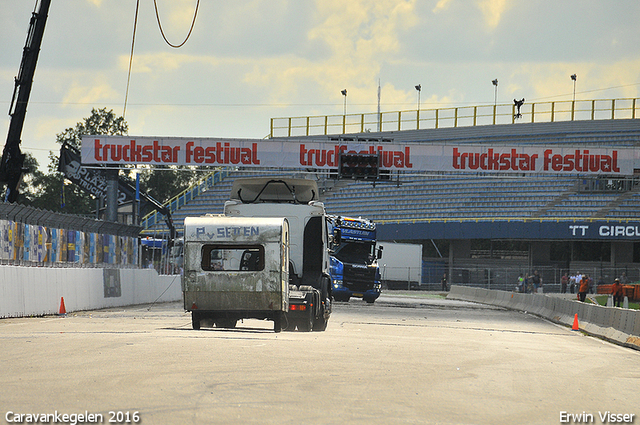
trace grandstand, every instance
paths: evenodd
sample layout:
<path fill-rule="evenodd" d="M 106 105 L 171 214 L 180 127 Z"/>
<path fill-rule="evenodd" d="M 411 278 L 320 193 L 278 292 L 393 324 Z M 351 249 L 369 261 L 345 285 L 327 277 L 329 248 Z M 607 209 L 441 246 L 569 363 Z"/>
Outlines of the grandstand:
<path fill-rule="evenodd" d="M 479 219 L 508 220 L 532 218 L 581 219 L 637 219 L 640 211 L 640 191 L 636 180 L 631 180 L 634 186 L 627 192 L 581 192 L 580 187 L 581 178 L 562 176 L 544 177 L 508 178 L 477 176 L 416 176 L 409 174 L 399 174 L 392 181 L 374 184 L 362 181 L 353 181 L 324 192 L 321 197 L 329 214 L 367 217 L 382 223 L 389 221 L 397 222 L 430 219 Z M 272 175 L 276 177 L 286 175 L 277 172 L 268 173 L 243 170 L 228 171 L 222 180 L 174 212 L 173 218 L 180 234 L 185 217 L 203 215 L 208 213 L 221 214 L 233 182 L 237 178 Z M 166 233 L 166 225 L 159 220 L 155 225 L 145 230 L 145 233 Z"/>
<path fill-rule="evenodd" d="M 509 220 L 531 218 L 584 219 L 636 219 L 640 206 L 640 190 L 634 177 L 619 178 L 566 175 L 541 175 L 470 173 L 423 174 L 407 172 L 394 173 L 389 180 L 374 183 L 363 181 L 342 181 L 339 185 L 325 184 L 328 173 L 298 170 L 297 174 L 309 174 L 309 178 L 317 178 L 324 192 L 321 196 L 329 213 L 367 217 L 381 222 L 423 219 L 452 219 L 485 218 Z M 589 146 L 634 146 L 640 143 L 640 120 L 605 120 L 599 121 L 548 123 L 517 125 L 482 126 L 468 128 L 375 133 L 334 137 L 328 136 L 331 140 L 348 140 L 359 137 L 368 140 L 422 141 L 428 143 L 447 141 L 451 143 L 471 143 L 515 141 L 520 144 L 570 144 L 583 143 Z M 215 182 L 209 184 L 186 202 L 180 202 L 181 207 L 174 212 L 174 220 L 179 231 L 186 216 L 210 213 L 221 213 L 234 179 L 259 175 L 285 175 L 277 170 L 260 171 L 236 169 L 219 171 Z M 147 226 L 147 233 L 163 231 L 163 222 L 154 219 L 155 225 Z"/>
<path fill-rule="evenodd" d="M 540 268 L 549 281 L 558 281 L 561 270 L 573 270 L 579 265 L 609 280 L 623 269 L 632 277 L 640 279 L 640 250 L 635 242 L 640 241 L 640 230 L 618 232 L 605 226 L 624 226 L 637 229 L 640 222 L 640 187 L 635 176 L 497 173 L 426 173 L 403 171 L 392 172 L 388 180 L 372 182 L 360 181 L 335 181 L 331 172 L 308 169 L 287 172 L 318 179 L 327 212 L 331 214 L 368 217 L 379 223 L 381 239 L 424 244 L 427 258 L 450 270 L 452 279 L 491 281 L 492 272 L 487 273 L 487 268 L 500 269 L 506 286 L 516 279 L 517 272 Z M 510 124 L 467 127 L 297 137 L 296 140 L 408 142 L 458 144 L 504 144 L 525 146 L 538 145 L 629 148 L 640 146 L 640 119 L 610 119 L 604 120 Z M 283 171 L 234 168 L 218 172 L 217 182 L 199 190 L 197 196 L 181 194 L 191 199 L 174 212 L 174 221 L 180 233 L 185 216 L 221 213 L 234 179 L 247 176 L 283 175 Z M 529 250 L 516 261 L 505 259 L 519 257 L 511 251 L 499 258 L 492 254 L 486 259 L 474 253 L 481 251 L 473 240 L 484 241 L 491 246 L 508 241 L 527 241 Z M 152 220 L 145 233 L 164 233 L 162 220 Z M 581 253 L 589 250 L 594 243 L 603 254 L 598 257 Z M 590 228 L 589 233 L 575 233 L 578 227 Z M 455 274 L 458 266 L 468 269 L 466 273 Z M 640 169 L 640 159 L 636 158 L 633 170 Z M 472 266 L 479 270 L 476 274 L 467 272 Z M 436 255 L 430 247 L 440 245 Z"/>

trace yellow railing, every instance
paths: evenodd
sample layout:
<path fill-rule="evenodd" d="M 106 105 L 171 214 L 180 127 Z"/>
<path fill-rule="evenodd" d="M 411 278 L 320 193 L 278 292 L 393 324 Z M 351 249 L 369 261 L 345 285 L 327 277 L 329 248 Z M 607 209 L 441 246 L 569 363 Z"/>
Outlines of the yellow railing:
<path fill-rule="evenodd" d="M 615 119 L 634 119 L 640 116 L 640 103 L 637 98 L 586 100 L 527 103 L 521 106 L 519 118 L 514 104 L 487 105 L 414 110 L 375 113 L 277 118 L 271 118 L 270 137 L 292 137 L 337 134 L 443 128 L 504 124 L 520 122 L 544 122 Z"/>

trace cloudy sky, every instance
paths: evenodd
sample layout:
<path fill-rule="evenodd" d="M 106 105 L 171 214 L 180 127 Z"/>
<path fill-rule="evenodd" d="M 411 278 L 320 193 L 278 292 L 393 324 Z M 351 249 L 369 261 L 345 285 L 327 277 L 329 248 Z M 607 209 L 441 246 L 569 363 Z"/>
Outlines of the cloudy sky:
<path fill-rule="evenodd" d="M 576 99 L 605 99 L 637 97 L 640 86 L 640 1 L 628 0 L 201 0 L 193 33 L 183 48 L 173 49 L 163 41 L 156 20 L 153 0 L 141 0 L 126 117 L 131 135 L 254 138 L 263 138 L 270 133 L 270 118 L 342 114 L 344 105 L 341 90 L 347 88 L 347 113 L 369 113 L 377 111 L 378 80 L 381 84 L 381 111 L 415 110 L 418 98 L 414 85 L 421 84 L 421 108 L 494 104 L 493 78 L 499 80 L 498 103 L 511 103 L 515 97 L 534 102 L 571 100 L 574 87 L 569 75 L 577 74 Z M 136 0 L 52 0 L 22 137 L 23 151 L 31 152 L 45 169 L 49 150 L 59 150 L 54 136 L 90 115 L 90 109 L 107 107 L 122 116 L 126 89 Z M 0 118 L 4 141 L 9 124 L 8 109 L 35 0 L 0 0 L 0 107 L 5 111 Z M 196 0 L 156 0 L 167 40 L 177 45 L 184 40 L 193 17 Z"/>

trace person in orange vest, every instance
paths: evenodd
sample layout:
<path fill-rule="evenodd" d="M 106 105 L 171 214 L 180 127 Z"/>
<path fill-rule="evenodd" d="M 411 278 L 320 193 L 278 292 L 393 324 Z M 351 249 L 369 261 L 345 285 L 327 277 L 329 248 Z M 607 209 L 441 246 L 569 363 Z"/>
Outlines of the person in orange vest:
<path fill-rule="evenodd" d="M 580 282 L 579 290 L 578 295 L 579 299 L 581 302 L 585 302 L 587 293 L 589 290 L 589 278 L 587 274 L 584 274 Z"/>
<path fill-rule="evenodd" d="M 624 290 L 622 284 L 620 283 L 620 279 L 616 278 L 612 286 L 612 291 L 614 306 L 619 307 L 620 307 L 624 297 Z"/>

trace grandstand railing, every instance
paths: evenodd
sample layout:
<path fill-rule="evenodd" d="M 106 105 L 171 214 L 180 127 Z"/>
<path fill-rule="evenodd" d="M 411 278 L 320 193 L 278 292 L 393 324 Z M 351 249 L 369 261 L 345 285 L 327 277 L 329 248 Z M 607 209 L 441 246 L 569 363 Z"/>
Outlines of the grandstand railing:
<path fill-rule="evenodd" d="M 173 213 L 190 201 L 215 185 L 221 182 L 228 174 L 228 170 L 217 170 L 210 173 L 196 183 L 169 200 L 165 205 L 169 209 L 170 213 Z M 143 227 L 142 234 L 154 233 L 148 229 L 163 221 L 165 216 L 156 210 L 155 210 L 141 218 L 141 226 Z"/>
<path fill-rule="evenodd" d="M 637 98 L 536 102 L 522 105 L 519 117 L 514 104 L 499 104 L 431 109 L 410 110 L 390 112 L 337 115 L 271 118 L 270 137 L 288 137 L 390 131 L 445 128 L 503 124 L 519 122 L 547 122 L 585 120 L 620 119 L 634 119 L 640 116 L 640 103 Z"/>

